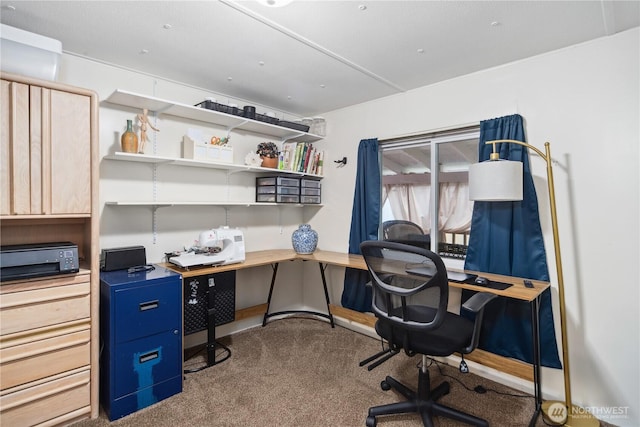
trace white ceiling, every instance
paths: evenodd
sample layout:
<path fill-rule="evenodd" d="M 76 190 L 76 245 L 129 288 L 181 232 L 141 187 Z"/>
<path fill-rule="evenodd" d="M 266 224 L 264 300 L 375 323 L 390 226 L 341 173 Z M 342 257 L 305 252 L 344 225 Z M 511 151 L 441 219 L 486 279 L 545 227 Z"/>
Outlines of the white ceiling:
<path fill-rule="evenodd" d="M 1 0 L 0 19 L 2 23 L 60 40 L 65 52 L 90 58 L 185 83 L 234 98 L 264 105 L 299 116 L 310 116 L 412 89 L 640 26 L 640 1 L 626 1 L 296 1 L 281 8 L 270 8 L 253 1 L 10 1 Z"/>

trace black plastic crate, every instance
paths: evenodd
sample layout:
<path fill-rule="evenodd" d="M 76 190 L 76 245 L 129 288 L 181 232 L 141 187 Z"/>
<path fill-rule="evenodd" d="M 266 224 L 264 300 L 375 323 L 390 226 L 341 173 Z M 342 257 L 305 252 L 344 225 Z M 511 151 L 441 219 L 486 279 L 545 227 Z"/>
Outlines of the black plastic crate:
<path fill-rule="evenodd" d="M 280 124 L 280 120 L 278 118 L 256 113 L 255 116 L 255 120 L 271 124 L 278 125 Z"/>
<path fill-rule="evenodd" d="M 233 107 L 208 100 L 206 100 L 194 105 L 197 107 L 199 107 L 228 114 L 240 116 L 244 116 L 244 110 L 236 107 Z"/>
<path fill-rule="evenodd" d="M 279 126 L 285 127 L 304 132 L 308 132 L 309 128 L 309 126 L 298 123 L 286 121 L 281 120 L 280 122 L 279 120 Z"/>
<path fill-rule="evenodd" d="M 203 108 L 215 111 L 223 112 L 227 112 L 228 111 L 223 111 L 227 106 L 218 103 L 213 101 L 207 100 L 206 100 L 194 105 L 197 107 Z"/>

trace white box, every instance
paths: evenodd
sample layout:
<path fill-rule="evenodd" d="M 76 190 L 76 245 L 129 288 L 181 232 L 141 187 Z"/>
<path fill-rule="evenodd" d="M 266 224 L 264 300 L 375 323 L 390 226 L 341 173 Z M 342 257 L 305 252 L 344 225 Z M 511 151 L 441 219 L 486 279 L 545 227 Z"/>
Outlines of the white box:
<path fill-rule="evenodd" d="M 62 46 L 60 41 L 12 27 L 4 24 L 0 24 L 0 68 L 6 72 L 47 80 L 56 80 L 58 75 L 59 63 L 62 52 Z"/>
<path fill-rule="evenodd" d="M 233 163 L 233 148 L 228 146 L 207 144 L 203 142 L 195 141 L 185 134 L 183 137 L 183 158 L 204 161 L 228 163 Z"/>

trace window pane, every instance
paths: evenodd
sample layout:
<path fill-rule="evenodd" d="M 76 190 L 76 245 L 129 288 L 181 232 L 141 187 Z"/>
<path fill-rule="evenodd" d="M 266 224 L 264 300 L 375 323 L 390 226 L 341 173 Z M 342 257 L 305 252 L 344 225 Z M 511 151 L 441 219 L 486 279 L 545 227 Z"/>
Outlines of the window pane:
<path fill-rule="evenodd" d="M 419 226 L 425 234 L 429 234 L 431 219 L 430 193 L 431 179 L 431 147 L 426 142 L 415 146 L 384 149 L 382 159 L 382 198 L 383 202 L 382 221 L 397 220 L 411 221 Z"/>
<path fill-rule="evenodd" d="M 466 253 L 466 246 L 470 228 L 473 204 L 468 199 L 468 170 L 469 164 L 476 162 L 479 136 L 477 130 L 468 131 L 444 135 L 433 134 L 409 140 L 398 139 L 381 143 L 382 183 L 382 223 L 380 239 L 392 235 L 394 240 L 406 240 L 410 243 L 431 248 L 438 248 L 438 252 L 445 257 L 463 258 Z M 393 233 L 389 229 L 389 221 L 408 221 L 416 225 L 405 224 L 395 225 Z M 438 175 L 432 174 L 432 168 L 438 168 Z M 401 239 L 397 233 L 405 233 Z"/>
<path fill-rule="evenodd" d="M 468 199 L 468 168 L 470 164 L 477 162 L 478 138 L 469 139 L 439 144 L 439 211 L 438 217 L 439 243 L 439 253 L 443 256 L 457 258 L 464 258 L 470 229 L 473 206 L 473 202 Z"/>

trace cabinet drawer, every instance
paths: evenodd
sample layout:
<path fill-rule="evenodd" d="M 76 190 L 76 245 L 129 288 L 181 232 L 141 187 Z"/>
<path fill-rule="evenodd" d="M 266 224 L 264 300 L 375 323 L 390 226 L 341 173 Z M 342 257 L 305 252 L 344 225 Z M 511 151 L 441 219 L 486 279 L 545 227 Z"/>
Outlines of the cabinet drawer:
<path fill-rule="evenodd" d="M 115 343 L 121 343 L 142 337 L 174 329 L 180 330 L 181 320 L 181 313 L 179 308 L 181 299 L 181 283 L 177 280 L 173 280 L 144 286 L 115 290 L 115 317 L 111 320 L 115 322 Z"/>
<path fill-rule="evenodd" d="M 320 180 L 304 179 L 305 178 L 301 179 L 301 187 L 312 188 L 318 188 L 318 190 L 321 186 Z"/>
<path fill-rule="evenodd" d="M 303 186 L 300 190 L 300 195 L 305 196 L 319 196 L 321 195 L 320 188 L 304 187 Z"/>
<path fill-rule="evenodd" d="M 68 285 L 4 294 L 0 300 L 0 335 L 4 335 L 50 325 L 86 318 L 90 316 L 90 284 L 86 283 Z"/>
<path fill-rule="evenodd" d="M 182 391 L 182 377 L 179 375 L 165 381 L 157 383 L 131 394 L 116 399 L 112 402 L 108 402 L 104 406 L 110 420 L 113 421 L 123 417 L 174 395 Z"/>
<path fill-rule="evenodd" d="M 90 365 L 90 330 L 65 334 L 45 339 L 38 340 L 36 335 L 33 342 L 6 348 L 0 349 L 0 388 L 5 389 L 67 371 Z"/>
<path fill-rule="evenodd" d="M 115 359 L 114 371 L 110 374 L 115 384 L 114 395 L 116 399 L 131 393 L 144 389 L 173 377 L 181 375 L 182 366 L 181 347 L 181 335 L 179 331 L 170 331 L 164 333 L 118 345 L 113 351 Z"/>
<path fill-rule="evenodd" d="M 0 412 L 3 425 L 11 426 L 22 426 L 33 425 L 44 422 L 81 409 L 86 407 L 86 412 L 90 413 L 90 371 L 88 370 L 71 375 L 11 393 L 0 397 Z"/>

